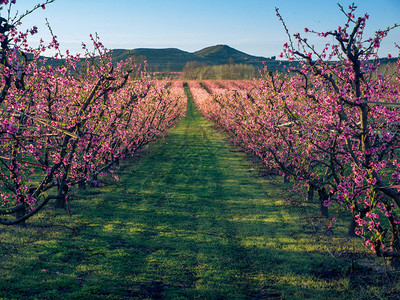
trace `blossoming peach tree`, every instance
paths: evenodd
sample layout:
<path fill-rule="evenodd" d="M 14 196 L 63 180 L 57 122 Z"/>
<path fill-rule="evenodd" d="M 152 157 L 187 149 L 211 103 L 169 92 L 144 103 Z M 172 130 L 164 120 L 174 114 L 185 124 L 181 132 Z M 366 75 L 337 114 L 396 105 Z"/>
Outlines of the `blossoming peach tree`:
<path fill-rule="evenodd" d="M 68 206 L 68 191 L 72 186 L 96 179 L 97 175 L 107 171 L 113 172 L 111 167 L 122 158 L 133 154 L 155 138 L 161 135 L 182 115 L 184 103 L 180 99 L 173 97 L 167 88 L 156 86 L 153 80 L 141 66 L 137 65 L 130 59 L 116 63 L 112 62 L 112 53 L 104 47 L 97 37 L 91 36 L 94 52 L 89 52 L 84 44 L 83 48 L 86 52 L 84 56 L 57 53 L 51 60 L 41 56 L 48 48 L 58 51 L 59 45 L 55 36 L 49 45 L 40 44 L 37 48 L 29 47 L 28 36 L 38 33 L 36 26 L 25 32 L 18 31 L 22 18 L 38 9 L 43 9 L 54 0 L 48 0 L 19 17 L 11 18 L 11 7 L 16 1 L 1 1 L 2 12 L 7 6 L 7 18 L 1 18 L 0 29 L 1 48 L 0 53 L 0 76 L 1 80 L 0 105 L 0 208 L 0 224 L 11 225 L 21 223 L 38 212 L 51 200 L 55 200 L 57 207 Z"/>
<path fill-rule="evenodd" d="M 375 37 L 364 39 L 364 31 L 369 15 L 355 18 L 354 12 L 357 8 L 353 3 L 347 12 L 340 6 L 347 19 L 345 25 L 334 31 L 324 32 L 315 32 L 306 28 L 304 32 L 310 32 L 322 37 L 333 36 L 336 41 L 334 45 L 327 44 L 324 50 L 319 54 L 300 33 L 294 35 L 298 45 L 296 50 L 290 38 L 290 44 L 286 44 L 284 52 L 289 60 L 298 59 L 302 61 L 301 68 L 291 69 L 298 74 L 296 88 L 288 97 L 294 98 L 300 102 L 307 101 L 314 110 L 308 114 L 297 114 L 294 123 L 299 137 L 314 127 L 320 129 L 305 143 L 316 148 L 321 155 L 314 164 L 319 165 L 319 172 L 308 173 L 310 183 L 320 174 L 318 184 L 326 186 L 329 193 L 325 200 L 327 205 L 333 200 L 347 207 L 354 215 L 353 224 L 355 233 L 363 237 L 366 245 L 378 255 L 399 263 L 400 251 L 399 228 L 400 221 L 398 211 L 400 206 L 398 157 L 400 144 L 398 126 L 400 120 L 399 67 L 399 59 L 395 72 L 390 74 L 377 74 L 377 53 L 382 40 L 396 25 L 381 31 L 377 31 Z M 303 128 L 303 123 L 308 123 L 310 118 L 318 116 L 312 123 Z M 285 28 L 286 26 L 277 9 L 277 14 L 281 19 Z"/>

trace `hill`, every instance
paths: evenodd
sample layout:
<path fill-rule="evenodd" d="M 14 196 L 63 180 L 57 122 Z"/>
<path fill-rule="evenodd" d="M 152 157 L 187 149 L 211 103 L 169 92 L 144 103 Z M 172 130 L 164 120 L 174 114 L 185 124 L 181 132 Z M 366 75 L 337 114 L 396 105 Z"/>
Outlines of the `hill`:
<path fill-rule="evenodd" d="M 192 53 L 175 48 L 158 49 L 146 48 L 139 48 L 131 50 L 121 49 L 117 49 L 113 50 L 113 59 L 117 61 L 123 59 L 133 56 L 139 61 L 146 60 L 153 71 L 164 71 L 168 70 L 174 72 L 181 72 L 186 63 L 191 62 L 195 62 L 207 65 L 219 65 L 231 63 L 252 65 L 257 69 L 263 68 L 263 62 L 275 62 L 273 58 L 268 58 L 250 55 L 235 49 L 226 45 L 215 45 Z"/>
<path fill-rule="evenodd" d="M 220 65 L 229 63 L 244 64 L 250 64 L 257 68 L 263 68 L 263 61 L 272 60 L 264 57 L 253 56 L 237 50 L 233 48 L 226 45 L 218 45 L 214 46 L 208 47 L 193 53 L 198 57 L 204 59 L 206 64 L 215 65 Z"/>
<path fill-rule="evenodd" d="M 140 61 L 148 60 L 147 61 L 151 69 L 155 71 L 163 71 L 168 70 L 176 72 L 182 71 L 183 68 L 186 63 L 191 61 L 195 61 L 197 57 L 191 53 L 175 48 L 158 49 L 144 48 L 138 48 L 133 50 L 117 49 L 113 50 L 113 59 L 117 61 L 121 60 L 126 59 L 132 56 L 136 58 Z"/>

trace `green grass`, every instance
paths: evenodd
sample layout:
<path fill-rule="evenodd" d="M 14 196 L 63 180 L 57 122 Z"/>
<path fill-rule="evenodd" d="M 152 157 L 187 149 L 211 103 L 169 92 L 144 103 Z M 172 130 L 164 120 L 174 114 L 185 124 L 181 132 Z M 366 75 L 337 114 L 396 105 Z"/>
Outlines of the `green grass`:
<path fill-rule="evenodd" d="M 77 191 L 71 200 L 72 221 L 77 230 L 75 235 L 70 229 L 72 225 L 66 212 L 49 209 L 29 221 L 27 227 L 0 227 L 0 298 L 77 299 L 302 299 L 386 299 L 399 293 L 398 274 L 379 271 L 380 261 L 367 254 L 359 245 L 359 241 L 345 238 L 345 220 L 339 221 L 333 232 L 326 230 L 327 223 L 312 216 L 318 209 L 311 204 L 290 205 L 281 198 L 286 186 L 279 179 L 260 177 L 259 165 L 251 162 L 245 154 L 230 144 L 229 138 L 219 132 L 195 110 L 193 102 L 189 100 L 187 116 L 162 140 L 150 146 L 141 157 L 126 162 L 121 166 L 119 182 L 103 177 L 104 187 Z"/>

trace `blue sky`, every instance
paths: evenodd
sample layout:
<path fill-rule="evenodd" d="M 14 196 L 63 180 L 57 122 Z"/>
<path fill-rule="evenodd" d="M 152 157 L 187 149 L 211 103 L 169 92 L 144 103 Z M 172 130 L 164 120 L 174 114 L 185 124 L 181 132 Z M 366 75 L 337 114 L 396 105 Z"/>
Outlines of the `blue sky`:
<path fill-rule="evenodd" d="M 400 22 L 400 0 L 361 0 L 357 1 L 331 0 L 203 0 L 115 0 L 111 1 L 101 0 L 57 0 L 52 4 L 48 5 L 45 11 L 41 9 L 24 20 L 24 26 L 28 27 L 36 24 L 39 28 L 39 34 L 35 37 L 36 41 L 40 37 L 48 41 L 49 35 L 43 19 L 48 18 L 54 32 L 58 36 L 62 49 L 69 49 L 74 53 L 81 52 L 81 42 L 88 42 L 89 33 L 98 33 L 103 43 L 110 49 L 118 48 L 129 49 L 146 47 L 151 48 L 166 48 L 173 47 L 192 52 L 215 44 L 227 44 L 237 49 L 251 54 L 269 57 L 280 53 L 287 38 L 283 28 L 275 14 L 274 8 L 278 7 L 292 33 L 300 32 L 304 34 L 304 27 L 325 31 L 333 29 L 345 23 L 345 18 L 337 6 L 338 2 L 346 7 L 354 1 L 358 7 L 356 15 L 368 13 L 370 17 L 366 32 L 372 34 L 375 30 L 382 29 Z M 394 47 L 393 42 L 400 44 L 400 28 L 396 28 L 387 38 L 380 52 L 381 57 L 390 53 L 398 56 L 398 51 Z M 17 0 L 16 9 L 23 11 L 41 1 Z M 323 42 L 330 42 L 333 38 L 320 41 L 308 36 L 317 47 Z"/>

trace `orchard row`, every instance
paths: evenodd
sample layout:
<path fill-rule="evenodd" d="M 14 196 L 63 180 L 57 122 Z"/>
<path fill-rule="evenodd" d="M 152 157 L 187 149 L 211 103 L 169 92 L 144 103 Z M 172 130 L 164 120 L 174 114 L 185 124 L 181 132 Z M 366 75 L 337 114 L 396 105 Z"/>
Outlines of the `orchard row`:
<path fill-rule="evenodd" d="M 93 52 L 86 51 L 84 57 L 68 55 L 59 60 L 47 60 L 40 56 L 45 51 L 49 49 L 58 50 L 59 46 L 55 37 L 50 45 L 31 48 L 28 44 L 28 37 L 36 33 L 35 28 L 27 32 L 18 32 L 19 20 L 2 19 L 0 30 L 1 49 L 0 54 L 0 76 L 1 80 L 0 105 L 0 198 L 0 224 L 13 225 L 24 221 L 38 212 L 51 200 L 55 200 L 57 207 L 68 207 L 68 192 L 72 186 L 81 185 L 90 182 L 96 185 L 98 176 L 109 171 L 116 177 L 114 170 L 120 159 L 133 155 L 151 141 L 164 134 L 185 113 L 186 99 L 179 81 L 173 84 L 154 80 L 146 73 L 145 66 L 136 65 L 132 59 L 113 64 L 111 60 L 111 52 L 104 48 L 96 37 L 92 37 Z"/>
<path fill-rule="evenodd" d="M 279 171 L 281 175 L 294 181 L 296 190 L 308 190 L 309 198 L 315 192 L 318 196 L 322 216 L 328 217 L 328 208 L 333 202 L 349 210 L 353 216 L 348 233 L 363 237 L 365 245 L 381 257 L 385 257 L 397 266 L 400 259 L 400 218 L 399 214 L 400 200 L 400 91 L 400 60 L 385 69 L 374 60 L 381 41 L 390 29 L 377 32 L 375 37 L 366 39 L 362 35 L 369 15 L 358 18 L 354 17 L 355 6 L 351 6 L 346 14 L 348 22 L 334 31 L 320 33 L 312 32 L 322 37 L 333 36 L 336 43 L 327 46 L 321 53 L 317 53 L 299 33 L 290 38 L 291 44 L 286 44 L 283 55 L 290 60 L 301 60 L 300 67 L 290 68 L 286 74 L 265 71 L 263 78 L 246 87 L 230 86 L 222 82 L 189 82 L 196 105 L 204 115 L 232 134 L 236 142 L 260 156 L 266 165 Z M 293 39 L 297 40 L 298 47 L 293 47 Z M 286 27 L 278 11 L 277 15 Z"/>

